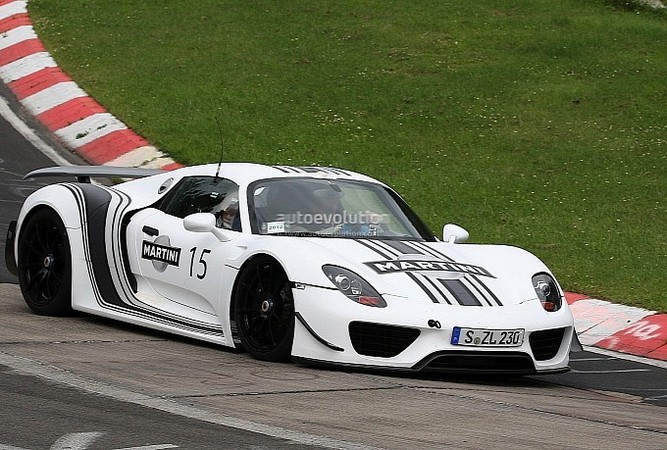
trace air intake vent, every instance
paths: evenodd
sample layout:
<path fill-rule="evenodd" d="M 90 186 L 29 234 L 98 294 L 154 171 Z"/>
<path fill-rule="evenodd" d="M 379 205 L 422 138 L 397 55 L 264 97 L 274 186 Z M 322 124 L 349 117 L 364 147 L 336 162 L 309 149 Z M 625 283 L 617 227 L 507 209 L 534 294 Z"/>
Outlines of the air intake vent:
<path fill-rule="evenodd" d="M 416 365 L 413 369 L 426 371 L 450 373 L 473 373 L 496 374 L 531 374 L 536 371 L 531 358 L 528 354 L 516 352 L 489 352 L 467 351 L 446 351 L 436 353 L 429 356 Z"/>
<path fill-rule="evenodd" d="M 563 327 L 559 329 L 546 330 L 531 332 L 529 339 L 531 349 L 536 360 L 541 361 L 545 361 L 554 358 L 557 354 L 560 348 L 563 338 L 565 330 Z"/>
<path fill-rule="evenodd" d="M 398 355 L 416 340 L 421 332 L 417 329 L 409 328 L 362 322 L 352 322 L 349 326 L 350 339 L 355 350 L 358 354 L 368 356 L 390 358 Z"/>

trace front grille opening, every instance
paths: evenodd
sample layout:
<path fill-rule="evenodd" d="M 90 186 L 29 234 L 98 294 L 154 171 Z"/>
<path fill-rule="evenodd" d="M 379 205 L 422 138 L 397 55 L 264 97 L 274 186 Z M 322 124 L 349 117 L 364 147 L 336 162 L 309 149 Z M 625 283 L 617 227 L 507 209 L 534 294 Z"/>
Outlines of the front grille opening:
<path fill-rule="evenodd" d="M 420 330 L 411 328 L 379 324 L 363 322 L 351 322 L 349 325 L 349 332 L 351 341 L 354 349 L 358 354 L 366 356 L 390 358 L 398 355 L 414 342 L 420 336 Z"/>
<path fill-rule="evenodd" d="M 529 337 L 530 346 L 536 360 L 541 361 L 545 361 L 554 358 L 557 354 L 561 346 L 565 330 L 563 327 L 558 329 L 544 330 L 532 332 Z"/>
<path fill-rule="evenodd" d="M 481 372 L 489 374 L 530 374 L 536 372 L 531 358 L 528 354 L 516 352 L 489 352 L 467 351 L 446 351 L 433 354 L 415 366 L 416 370 L 440 372 L 462 373 L 471 372 Z"/>

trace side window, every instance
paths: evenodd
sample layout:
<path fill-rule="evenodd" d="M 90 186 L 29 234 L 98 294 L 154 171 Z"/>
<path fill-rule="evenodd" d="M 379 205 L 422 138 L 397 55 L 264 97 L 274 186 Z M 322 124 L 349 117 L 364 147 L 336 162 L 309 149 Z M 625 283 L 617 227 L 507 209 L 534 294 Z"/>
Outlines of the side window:
<path fill-rule="evenodd" d="M 190 214 L 202 212 L 213 213 L 216 217 L 216 226 L 241 232 L 238 202 L 238 186 L 233 182 L 226 179 L 210 177 L 189 177 L 183 179 L 169 192 L 157 207 L 165 213 L 176 217 L 183 218 Z"/>

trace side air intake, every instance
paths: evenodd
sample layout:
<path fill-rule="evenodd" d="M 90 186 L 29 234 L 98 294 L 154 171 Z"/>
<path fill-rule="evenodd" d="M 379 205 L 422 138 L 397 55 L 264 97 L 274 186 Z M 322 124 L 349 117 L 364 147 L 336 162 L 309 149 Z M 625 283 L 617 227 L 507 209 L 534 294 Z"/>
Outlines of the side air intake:
<path fill-rule="evenodd" d="M 545 361 L 554 358 L 557 354 L 561 346 L 565 330 L 563 327 L 558 329 L 536 331 L 531 333 L 529 339 L 531 349 L 536 360 L 541 361 Z"/>
<path fill-rule="evenodd" d="M 414 342 L 420 336 L 420 330 L 412 328 L 393 326 L 380 324 L 361 322 L 351 322 L 349 326 L 349 331 L 350 337 L 353 347 L 358 354 L 366 356 L 390 358 L 398 355 Z"/>

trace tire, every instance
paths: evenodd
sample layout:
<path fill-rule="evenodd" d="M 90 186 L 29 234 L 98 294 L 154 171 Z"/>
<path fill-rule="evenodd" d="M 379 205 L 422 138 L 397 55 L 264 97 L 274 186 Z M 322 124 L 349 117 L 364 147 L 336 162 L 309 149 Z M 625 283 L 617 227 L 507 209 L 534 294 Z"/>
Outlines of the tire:
<path fill-rule="evenodd" d="M 251 261 L 242 271 L 239 277 L 235 291 L 233 304 L 234 308 L 234 317 L 241 342 L 246 351 L 256 359 L 273 362 L 290 360 L 294 331 L 295 313 L 293 295 L 286 275 L 280 264 L 273 258 L 266 256 L 259 256 Z"/>
<path fill-rule="evenodd" d="M 18 275 L 20 287 L 24 298 L 27 304 L 33 312 L 39 315 L 56 316 L 64 316 L 72 313 L 71 302 L 71 253 L 69 241 L 64 224 L 56 212 L 51 209 L 44 208 L 38 210 L 28 218 L 22 227 L 18 242 Z"/>

